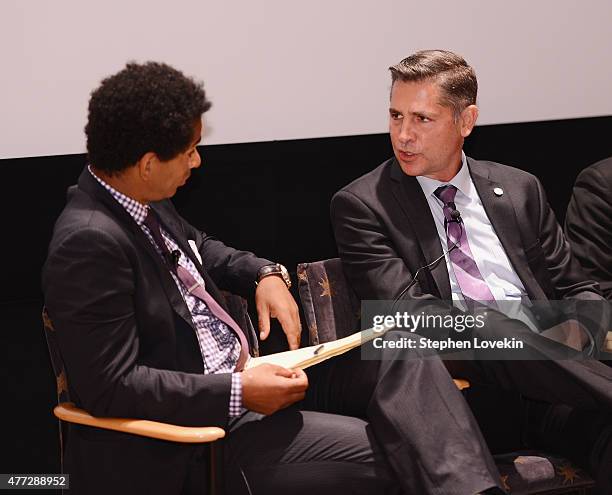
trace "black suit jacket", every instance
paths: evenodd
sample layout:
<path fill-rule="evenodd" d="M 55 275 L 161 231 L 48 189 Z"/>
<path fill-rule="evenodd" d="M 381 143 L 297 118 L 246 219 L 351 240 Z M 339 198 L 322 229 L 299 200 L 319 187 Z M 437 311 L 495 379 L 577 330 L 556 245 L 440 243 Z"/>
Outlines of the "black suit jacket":
<path fill-rule="evenodd" d="M 433 217 L 417 179 L 403 173 L 394 157 L 334 194 L 331 205 L 331 217 L 339 253 L 348 279 L 361 299 L 394 299 L 405 289 L 418 269 L 442 255 L 442 250 Z M 568 298 L 601 300 L 596 284 L 586 278 L 574 257 L 548 204 L 541 184 L 534 176 L 521 170 L 496 163 L 467 158 L 469 171 L 487 214 L 515 270 L 532 300 L 555 300 Z M 444 261 L 429 270 L 423 270 L 405 298 L 451 300 L 450 282 Z M 499 186 L 504 194 L 498 197 L 493 190 Z"/>
<path fill-rule="evenodd" d="M 608 300 L 612 301 L 612 158 L 607 158 L 583 170 L 578 176 L 575 183 L 572 197 L 568 207 L 565 223 L 565 232 L 574 253 L 588 275 L 600 284 L 603 294 Z"/>
<path fill-rule="evenodd" d="M 71 400 L 94 415 L 141 418 L 188 426 L 227 426 L 232 374 L 204 375 L 202 359 L 190 313 L 168 270 L 146 236 L 128 213 L 85 169 L 76 187 L 70 191 L 67 205 L 56 223 L 43 273 L 45 303 L 56 330 L 58 344 L 66 369 Z M 179 493 L 187 472 L 187 466 L 199 448 L 158 441 L 109 431 L 72 426 L 67 444 L 66 471 L 72 475 L 71 486 L 82 489 L 76 493 Z M 223 306 L 224 302 L 217 286 L 238 293 L 253 291 L 257 269 L 270 262 L 249 253 L 233 249 L 197 230 L 178 215 L 170 201 L 153 204 L 164 227 L 199 268 L 209 292 Z M 202 267 L 186 242 L 190 239 L 195 241 L 203 261 Z"/>

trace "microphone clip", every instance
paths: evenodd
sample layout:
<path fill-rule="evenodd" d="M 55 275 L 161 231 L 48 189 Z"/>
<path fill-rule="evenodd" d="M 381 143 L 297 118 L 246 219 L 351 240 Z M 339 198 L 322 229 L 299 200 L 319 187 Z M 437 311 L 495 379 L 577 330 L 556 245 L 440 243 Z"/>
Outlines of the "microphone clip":
<path fill-rule="evenodd" d="M 450 211 L 451 220 L 449 221 L 457 223 L 461 223 L 462 221 L 461 215 L 459 211 L 455 209 L 454 209 Z"/>
<path fill-rule="evenodd" d="M 170 252 L 166 253 L 165 257 L 168 264 L 172 269 L 176 269 L 181 256 L 181 252 L 177 249 Z"/>

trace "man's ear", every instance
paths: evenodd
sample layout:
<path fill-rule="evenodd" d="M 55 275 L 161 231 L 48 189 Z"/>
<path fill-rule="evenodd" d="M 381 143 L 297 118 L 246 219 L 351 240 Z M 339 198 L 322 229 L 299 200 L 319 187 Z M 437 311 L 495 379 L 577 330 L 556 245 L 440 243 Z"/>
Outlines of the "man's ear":
<path fill-rule="evenodd" d="M 459 121 L 461 134 L 463 138 L 468 137 L 471 133 L 476 123 L 479 113 L 478 107 L 475 105 L 470 105 L 461 112 Z"/>
<path fill-rule="evenodd" d="M 150 179 L 151 175 L 155 162 L 158 158 L 156 154 L 152 152 L 147 152 L 138 160 L 137 165 L 140 177 L 143 181 L 148 182 Z"/>

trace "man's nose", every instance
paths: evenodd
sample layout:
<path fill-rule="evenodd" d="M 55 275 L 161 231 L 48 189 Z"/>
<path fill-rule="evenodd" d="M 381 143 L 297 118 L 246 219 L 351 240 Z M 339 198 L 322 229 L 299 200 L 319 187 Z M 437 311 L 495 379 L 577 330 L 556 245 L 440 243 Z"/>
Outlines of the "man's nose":
<path fill-rule="evenodd" d="M 415 140 L 415 136 L 414 129 L 408 121 L 408 119 L 404 119 L 401 126 L 399 135 L 398 137 L 401 143 L 404 144 L 410 143 Z"/>
<path fill-rule="evenodd" d="M 190 165 L 190 168 L 198 168 L 201 164 L 201 157 L 199 151 L 196 149 L 194 154 L 193 155 Z"/>

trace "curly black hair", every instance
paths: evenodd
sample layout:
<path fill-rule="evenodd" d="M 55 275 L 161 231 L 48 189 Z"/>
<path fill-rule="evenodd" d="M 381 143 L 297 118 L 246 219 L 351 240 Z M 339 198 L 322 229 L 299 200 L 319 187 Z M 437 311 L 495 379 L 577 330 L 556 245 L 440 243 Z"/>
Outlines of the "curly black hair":
<path fill-rule="evenodd" d="M 149 62 L 142 64 L 128 63 L 123 70 L 103 80 L 100 86 L 92 92 L 88 110 L 88 122 L 85 129 L 89 162 L 95 167 L 112 175 L 134 165 L 146 152 L 154 152 L 163 161 L 170 160 L 188 148 L 192 141 L 195 124 L 211 106 L 205 95 L 203 85 L 186 76 L 181 72 L 163 63 Z"/>

